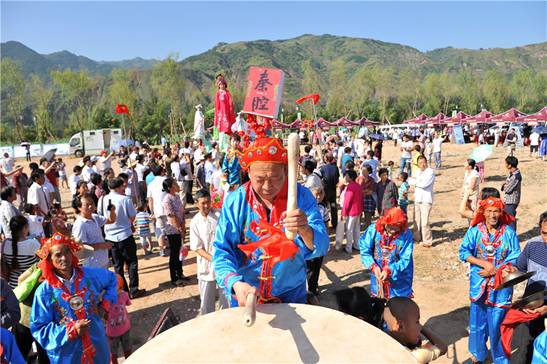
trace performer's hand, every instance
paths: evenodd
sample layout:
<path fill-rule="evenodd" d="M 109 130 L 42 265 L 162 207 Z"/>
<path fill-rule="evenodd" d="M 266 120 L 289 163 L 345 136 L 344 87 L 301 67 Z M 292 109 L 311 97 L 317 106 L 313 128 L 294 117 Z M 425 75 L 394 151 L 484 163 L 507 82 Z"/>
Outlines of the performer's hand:
<path fill-rule="evenodd" d="M 373 274 L 375 275 L 376 279 L 380 281 L 381 280 L 380 276 L 381 278 L 382 271 L 376 264 L 373 269 Z"/>
<path fill-rule="evenodd" d="M 387 270 L 382 270 L 380 274 L 380 279 L 381 281 L 385 281 L 388 277 L 388 273 Z"/>
<path fill-rule="evenodd" d="M 302 210 L 298 209 L 286 213 L 284 221 L 285 230 L 302 235 L 303 230 L 309 229 L 308 221 L 307 216 Z"/>
<path fill-rule="evenodd" d="M 88 329 L 91 322 L 91 321 L 87 319 L 82 319 L 84 320 L 77 320 L 74 326 L 77 333 L 78 337 L 80 337 L 86 333 Z"/>
<path fill-rule="evenodd" d="M 238 306 L 243 307 L 245 307 L 246 300 L 248 295 L 251 294 L 257 294 L 256 287 L 252 286 L 245 282 L 239 281 L 235 283 L 234 282 L 233 289 L 235 293 L 238 302 Z"/>
<path fill-rule="evenodd" d="M 543 305 L 535 309 L 523 309 L 522 311 L 527 314 L 538 314 L 538 313 L 542 316 L 543 316 L 547 315 L 547 305 Z"/>
<path fill-rule="evenodd" d="M 504 278 L 511 273 L 517 271 L 517 268 L 512 266 L 506 266 L 502 271 L 502 278 Z"/>
<path fill-rule="evenodd" d="M 479 271 L 479 274 L 480 276 L 485 278 L 490 277 L 495 275 L 497 271 L 497 269 L 493 264 L 489 262 L 485 262 L 485 265 L 481 271 Z"/>

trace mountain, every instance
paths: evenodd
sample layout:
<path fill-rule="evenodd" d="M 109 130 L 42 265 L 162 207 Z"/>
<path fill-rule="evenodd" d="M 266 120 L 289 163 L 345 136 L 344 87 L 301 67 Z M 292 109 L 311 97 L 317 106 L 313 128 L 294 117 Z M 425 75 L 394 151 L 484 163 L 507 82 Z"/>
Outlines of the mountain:
<path fill-rule="evenodd" d="M 84 56 L 76 55 L 66 50 L 49 54 L 40 54 L 20 42 L 12 41 L 1 43 L 0 53 L 2 58 L 9 58 L 15 61 L 20 65 L 24 75 L 28 77 L 33 74 L 37 74 L 43 77 L 48 75 L 51 70 L 58 70 L 67 69 L 78 70 L 85 69 L 93 74 L 108 75 L 115 68 L 142 69 L 150 69 L 158 60 L 146 60 L 139 57 L 128 60 L 109 62 L 98 62 Z"/>

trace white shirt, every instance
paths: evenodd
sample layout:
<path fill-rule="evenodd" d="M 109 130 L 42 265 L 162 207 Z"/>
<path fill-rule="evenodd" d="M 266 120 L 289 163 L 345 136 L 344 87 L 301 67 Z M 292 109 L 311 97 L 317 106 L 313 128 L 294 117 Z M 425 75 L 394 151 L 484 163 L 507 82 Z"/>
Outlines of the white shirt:
<path fill-rule="evenodd" d="M 29 225 L 29 237 L 36 238 L 41 238 L 45 236 L 43 225 L 44 218 L 42 216 L 32 215 L 26 215 L 27 220 Z"/>
<path fill-rule="evenodd" d="M 180 181 L 182 180 L 181 175 L 181 167 L 179 162 L 175 161 L 173 161 L 172 163 L 171 161 L 170 167 L 172 176 L 176 181 Z"/>
<path fill-rule="evenodd" d="M 443 138 L 442 137 L 438 137 L 433 139 L 433 153 L 436 153 L 441 152 L 441 146 L 443 142 Z"/>
<path fill-rule="evenodd" d="M 34 205 L 38 205 L 43 212 L 46 213 L 49 211 L 48 199 L 47 201 L 46 193 L 43 189 L 42 186 L 34 182 L 29 188 L 27 194 L 27 202 Z"/>
<path fill-rule="evenodd" d="M 82 170 L 81 177 L 84 181 L 88 182 L 90 181 L 90 177 L 93 173 L 97 173 L 96 172 L 93 168 L 94 167 L 90 167 L 87 165 L 85 165 Z"/>
<path fill-rule="evenodd" d="M 401 147 L 403 150 L 401 154 L 401 158 L 411 158 L 411 152 L 407 151 L 407 149 L 413 149 L 414 145 L 414 143 L 413 142 L 409 140 L 410 141 L 402 142 Z"/>
<path fill-rule="evenodd" d="M 530 145 L 535 146 L 539 145 L 539 140 L 540 136 L 537 132 L 533 132 L 530 136 Z"/>
<path fill-rule="evenodd" d="M 98 161 L 98 162 L 100 166 L 99 170 L 103 171 L 106 169 L 111 168 L 111 159 L 108 158 L 104 156 L 101 156 Z"/>
<path fill-rule="evenodd" d="M 190 237 L 190 248 L 193 250 L 203 249 L 207 252 L 212 255 L 214 254 L 214 248 L 213 244 L 215 237 L 215 232 L 217 224 L 217 219 L 211 211 L 207 217 L 204 217 L 199 211 L 191 220 L 189 233 Z M 197 273 L 198 279 L 206 281 L 214 281 L 215 279 L 212 263 L 198 255 L 197 256 Z"/>
<path fill-rule="evenodd" d="M 426 203 L 433 204 L 433 190 L 435 178 L 435 174 L 432 168 L 427 168 L 424 170 L 418 170 L 417 175 L 409 178 L 409 184 L 415 186 L 415 190 L 414 195 L 415 203 Z"/>
<path fill-rule="evenodd" d="M 139 183 L 140 182 L 144 181 L 144 173 L 148 168 L 148 167 L 140 163 L 138 163 L 135 167 L 135 171 L 137 175 L 137 179 Z"/>
<path fill-rule="evenodd" d="M 92 219 L 87 219 L 79 215 L 76 218 L 72 228 L 72 236 L 78 239 L 83 243 L 93 246 L 94 244 L 101 243 L 105 241 L 102 234 L 101 227 L 105 225 L 106 221 L 106 218 L 97 214 L 92 214 Z M 89 257 L 85 259 L 83 265 L 89 267 L 103 268 L 107 269 L 109 262 L 107 249 L 100 249 L 93 251 Z"/>
<path fill-rule="evenodd" d="M 163 207 L 163 199 L 166 194 L 163 190 L 163 181 L 167 178 L 164 176 L 155 176 L 151 183 L 148 185 L 147 194 L 147 198 L 153 198 L 153 209 L 152 213 L 155 217 L 164 216 Z"/>
<path fill-rule="evenodd" d="M 131 152 L 129 156 L 130 160 L 134 161 L 134 159 L 135 161 L 138 155 L 136 152 Z"/>
<path fill-rule="evenodd" d="M 68 183 L 70 190 L 72 195 L 75 195 L 77 191 L 77 185 L 78 183 L 81 179 L 80 175 L 71 174 L 73 175 L 69 176 Z"/>
<path fill-rule="evenodd" d="M 11 239 L 11 231 L 9 227 L 9 223 L 12 217 L 16 216 L 21 215 L 20 211 L 11 203 L 6 200 L 2 200 L 0 203 L 0 226 L 2 231 L 7 239 Z"/>
<path fill-rule="evenodd" d="M 2 170 L 6 173 L 8 173 L 12 171 L 14 166 L 14 161 L 12 158 L 8 157 L 9 158 L 3 158 L 1 161 L 1 166 Z"/>

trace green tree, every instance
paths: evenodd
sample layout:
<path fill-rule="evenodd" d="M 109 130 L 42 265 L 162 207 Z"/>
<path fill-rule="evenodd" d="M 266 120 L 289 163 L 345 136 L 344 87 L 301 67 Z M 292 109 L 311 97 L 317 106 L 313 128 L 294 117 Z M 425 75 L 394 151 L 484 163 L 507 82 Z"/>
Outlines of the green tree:
<path fill-rule="evenodd" d="M 482 88 L 485 101 L 489 110 L 494 113 L 499 113 L 505 111 L 508 104 L 508 100 L 509 92 L 506 77 L 498 71 L 492 70 L 486 73 Z"/>
<path fill-rule="evenodd" d="M 9 117 L 14 121 L 15 127 L 16 137 L 20 140 L 24 139 L 23 134 L 22 116 L 25 104 L 25 82 L 20 67 L 13 61 L 7 58 L 3 58 L 1 61 L 1 69 L 0 73 L 1 79 L 1 99 L 2 119 L 4 123 Z"/>
<path fill-rule="evenodd" d="M 29 86 L 33 109 L 35 124 L 36 122 L 38 140 L 43 143 L 52 140 L 54 137 L 52 130 L 52 119 L 50 110 L 54 95 L 55 94 L 53 88 L 46 86 L 43 80 L 36 75 L 32 75 Z"/>
<path fill-rule="evenodd" d="M 350 112 L 349 108 L 349 104 L 347 99 L 346 72 L 345 62 L 340 59 L 332 63 L 329 69 L 329 90 L 327 96 L 327 114 L 333 115 L 344 116 Z"/>

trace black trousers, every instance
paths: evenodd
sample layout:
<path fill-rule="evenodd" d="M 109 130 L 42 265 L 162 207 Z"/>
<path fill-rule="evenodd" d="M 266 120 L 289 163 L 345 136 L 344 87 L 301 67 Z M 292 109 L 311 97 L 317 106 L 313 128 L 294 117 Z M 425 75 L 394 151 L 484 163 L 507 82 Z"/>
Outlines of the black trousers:
<path fill-rule="evenodd" d="M 189 204 L 194 204 L 194 200 L 192 194 L 193 184 L 193 180 L 185 180 L 183 181 L 184 185 L 184 189 L 186 198 L 186 203 Z"/>
<path fill-rule="evenodd" d="M 533 355 L 534 347 L 534 341 L 545 329 L 545 317 L 543 316 L 531 321 L 527 324 L 529 329 L 530 341 L 527 348 L 527 352 L 526 363 L 531 363 Z"/>
<path fill-rule="evenodd" d="M 133 295 L 138 289 L 139 284 L 138 271 L 138 262 L 136 252 L 136 244 L 133 236 L 131 236 L 121 241 L 116 242 L 114 241 L 107 241 L 113 244 L 112 251 L 112 257 L 116 273 L 120 275 L 124 282 L 124 288 Z M 129 287 L 124 275 L 124 265 L 127 263 L 129 270 Z"/>
<path fill-rule="evenodd" d="M 335 196 L 333 200 L 329 200 L 328 203 L 330 207 L 330 220 L 333 228 L 336 229 L 338 222 L 338 208 L 336 200 L 336 198 Z"/>
<path fill-rule="evenodd" d="M 306 261 L 307 267 L 307 274 L 308 290 L 310 293 L 317 294 L 318 286 L 318 282 L 320 271 L 324 257 L 323 256 L 315 258 Z"/>
<path fill-rule="evenodd" d="M 167 237 L 169 244 L 170 255 L 169 260 L 169 266 L 170 276 L 171 282 L 175 282 L 183 276 L 182 266 L 182 262 L 180 260 L 179 256 L 182 243 L 182 239 L 181 234 L 175 234 L 171 235 L 167 235 Z"/>
<path fill-rule="evenodd" d="M 35 340 L 31 334 L 30 329 L 18 323 L 13 327 L 13 333 L 15 337 L 18 347 L 23 357 L 27 363 L 31 362 L 29 359 L 29 355 L 31 348 L 32 344 Z M 46 351 L 36 342 L 37 354 L 37 364 L 49 364 L 50 362 Z"/>

